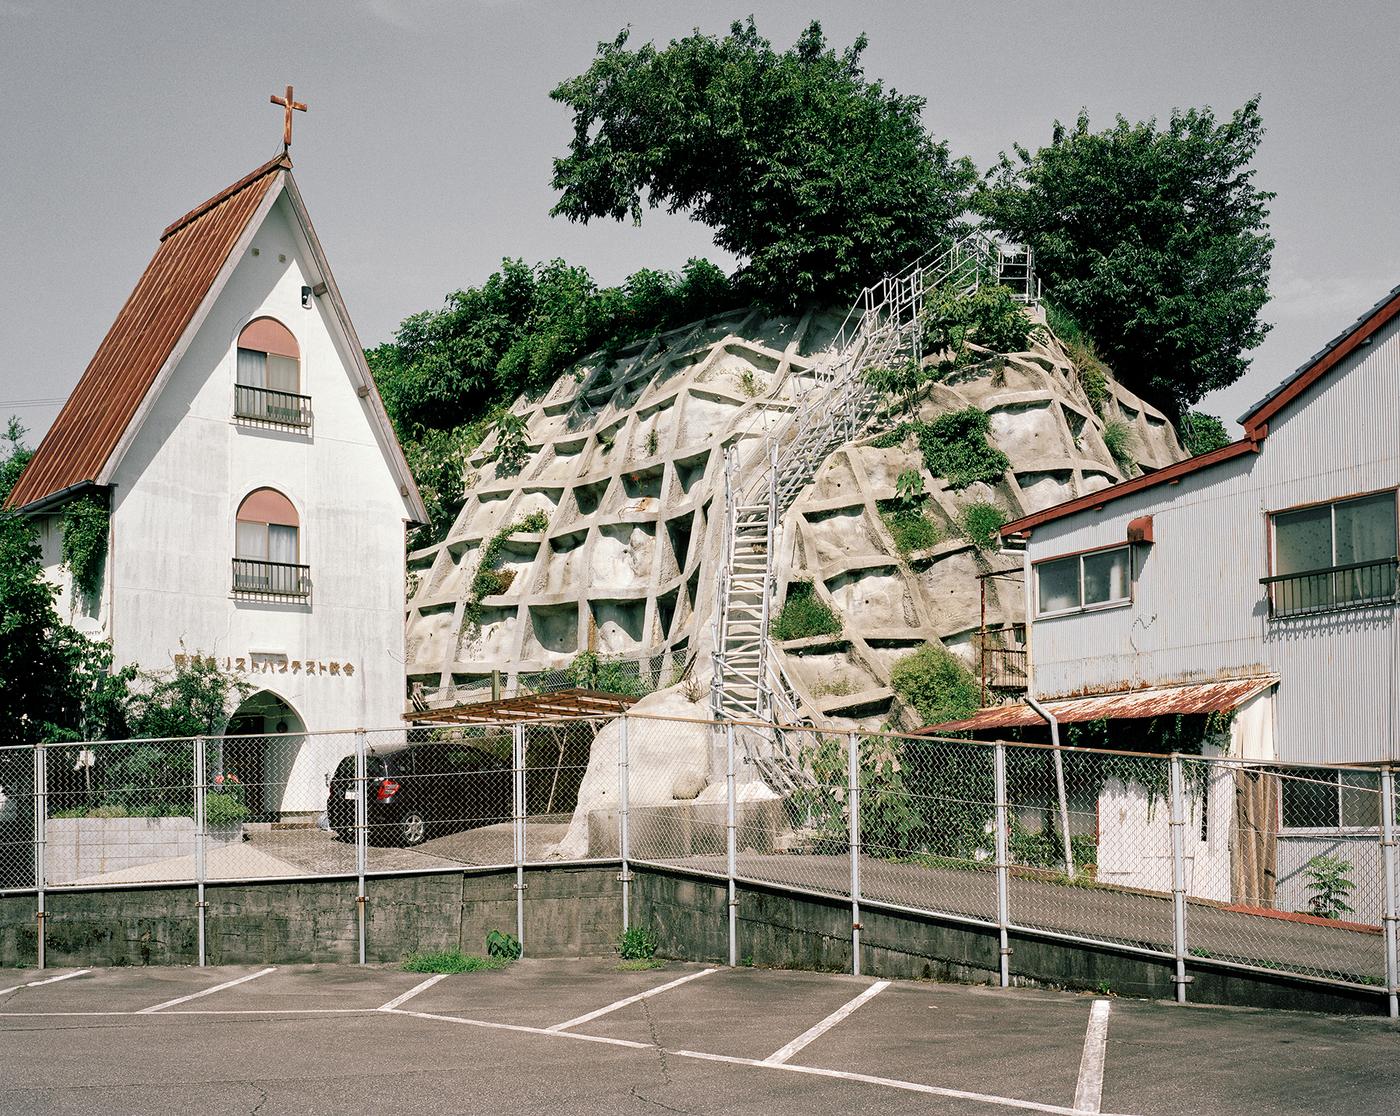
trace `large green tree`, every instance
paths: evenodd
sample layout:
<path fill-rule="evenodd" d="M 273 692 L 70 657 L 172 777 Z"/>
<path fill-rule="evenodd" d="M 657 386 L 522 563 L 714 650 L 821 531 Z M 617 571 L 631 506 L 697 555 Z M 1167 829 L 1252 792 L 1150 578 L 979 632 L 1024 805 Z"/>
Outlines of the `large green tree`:
<path fill-rule="evenodd" d="M 1248 367 L 1246 352 L 1260 344 L 1269 328 L 1258 316 L 1267 299 L 1267 279 L 1274 242 L 1267 231 L 1269 193 L 1256 188 L 1251 164 L 1264 133 L 1257 97 L 1220 122 L 1209 108 L 1174 111 L 1164 128 L 1154 120 L 1134 124 L 1119 116 L 1113 128 L 1092 133 L 1087 114 L 1082 112 L 1071 130 L 1056 122 L 1050 144 L 1033 153 L 1019 146 L 992 168 L 975 204 L 993 227 L 1035 249 L 1036 266 L 1050 296 L 1084 326 L 1124 382 L 1175 417 L 1207 393 L 1236 381 Z"/>
<path fill-rule="evenodd" d="M 928 135 L 920 118 L 925 102 L 866 79 L 860 62 L 865 36 L 840 53 L 828 48 L 819 23 L 811 23 L 792 48 L 780 53 L 759 35 L 751 18 L 722 38 L 695 33 L 660 49 L 651 44 L 628 50 L 628 31 L 598 46 L 595 60 L 585 73 L 563 82 L 550 94 L 574 111 L 574 136 L 567 156 L 555 160 L 553 187 L 562 193 L 553 211 L 578 222 L 600 217 L 641 221 L 643 204 L 687 212 L 715 230 L 716 243 L 741 258 L 739 278 L 754 297 L 779 308 L 840 301 L 908 262 L 947 235 L 963 211 L 976 171 Z"/>

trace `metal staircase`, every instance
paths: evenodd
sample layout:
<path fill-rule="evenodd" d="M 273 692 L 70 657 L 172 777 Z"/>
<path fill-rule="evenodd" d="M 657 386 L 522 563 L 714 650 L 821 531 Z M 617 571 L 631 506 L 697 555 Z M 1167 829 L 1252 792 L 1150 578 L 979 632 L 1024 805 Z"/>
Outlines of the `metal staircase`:
<path fill-rule="evenodd" d="M 901 273 L 863 290 L 833 341 L 833 356 L 816 370 L 814 384 L 799 396 L 789 417 L 762 440 L 762 452 L 743 453 L 742 438 L 727 447 L 725 465 L 726 531 L 713 632 L 715 650 L 711 702 L 714 719 L 803 724 L 795 691 L 769 646 L 769 628 L 776 587 L 772 560 L 783 517 L 832 451 L 862 435 L 882 404 L 881 394 L 871 388 L 863 372 L 896 360 L 921 358 L 919 323 L 927 294 L 940 289 L 969 295 L 988 282 L 1007 286 L 1020 302 L 1036 305 L 1040 293 L 1029 251 L 1010 251 L 980 232 L 973 232 L 925 256 Z M 749 748 L 750 757 L 771 777 L 777 773 Z"/>

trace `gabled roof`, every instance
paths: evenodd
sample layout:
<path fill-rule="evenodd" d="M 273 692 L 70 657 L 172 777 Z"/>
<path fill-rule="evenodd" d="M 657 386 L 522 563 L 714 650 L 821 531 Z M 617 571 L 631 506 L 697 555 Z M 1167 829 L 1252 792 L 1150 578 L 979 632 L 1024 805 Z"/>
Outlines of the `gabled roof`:
<path fill-rule="evenodd" d="M 1063 518 L 1081 511 L 1100 508 L 1110 502 L 1180 478 L 1250 452 L 1259 452 L 1260 445 L 1268 436 L 1270 419 L 1331 371 L 1350 354 L 1370 340 L 1376 332 L 1400 315 L 1400 286 L 1397 286 L 1238 420 L 1245 429 L 1245 437 L 1211 452 L 1185 460 L 1009 522 L 999 530 L 1004 539 L 1026 534 L 1035 526 Z"/>
<path fill-rule="evenodd" d="M 328 291 L 361 388 L 370 406 L 379 435 L 413 517 L 426 522 L 426 512 L 365 361 L 362 350 L 290 173 L 292 162 L 284 151 L 185 214 L 165 229 L 157 249 L 64 406 L 10 493 L 6 507 L 36 510 L 86 486 L 105 483 L 143 419 L 148 399 L 183 353 L 184 343 L 199 327 L 236 261 L 235 250 L 285 187 Z"/>

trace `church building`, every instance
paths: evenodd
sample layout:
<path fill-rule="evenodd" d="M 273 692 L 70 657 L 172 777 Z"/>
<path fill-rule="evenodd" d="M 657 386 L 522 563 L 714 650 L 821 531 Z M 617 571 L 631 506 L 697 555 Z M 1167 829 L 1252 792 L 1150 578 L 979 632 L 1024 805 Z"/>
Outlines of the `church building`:
<path fill-rule="evenodd" d="M 325 804 L 325 777 L 353 746 L 353 737 L 302 737 L 308 732 L 399 725 L 404 707 L 404 530 L 427 516 L 291 171 L 285 150 L 167 226 L 148 266 L 10 496 L 9 506 L 38 519 L 47 574 L 59 587 L 59 613 L 92 638 L 111 640 L 115 664 L 162 670 L 199 654 L 247 680 L 253 691 L 232 714 L 228 734 L 289 733 L 260 756 L 244 755 L 245 779 L 266 784 L 261 814 L 318 812 Z M 105 559 L 76 582 L 62 558 L 64 507 L 87 496 L 108 509 Z"/>

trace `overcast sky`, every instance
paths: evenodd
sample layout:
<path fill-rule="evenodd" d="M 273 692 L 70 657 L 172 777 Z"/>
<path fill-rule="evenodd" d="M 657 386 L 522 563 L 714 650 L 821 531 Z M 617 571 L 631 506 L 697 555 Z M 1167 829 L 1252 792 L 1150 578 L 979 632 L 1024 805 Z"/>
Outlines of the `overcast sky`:
<path fill-rule="evenodd" d="M 547 95 L 556 83 L 587 68 L 596 44 L 630 23 L 634 42 L 725 30 L 732 19 L 754 13 L 760 31 L 784 49 L 813 17 L 839 47 L 867 32 L 866 74 L 927 99 L 926 124 L 984 169 L 1011 143 L 1043 144 L 1055 118 L 1070 121 L 1086 106 L 1096 127 L 1207 104 L 1224 116 L 1258 91 L 1267 133 L 1257 164 L 1259 186 L 1277 192 L 1271 223 L 1277 242 L 1267 319 L 1276 325 L 1244 379 L 1204 404 L 1230 421 L 1400 280 L 1400 156 L 1395 111 L 1400 99 L 1400 8 L 1391 0 L 1342 3 L 1173 0 L 1169 3 L 847 2 L 642 3 L 508 0 L 365 0 L 198 4 L 0 0 L 0 151 L 0 415 L 19 413 L 36 441 L 81 373 L 171 220 L 276 153 L 282 116 L 267 100 L 291 81 L 311 111 L 297 116 L 293 156 L 299 183 L 365 345 L 386 340 L 404 315 L 439 304 L 447 291 L 481 282 L 507 256 L 569 259 L 609 284 L 641 266 L 675 268 L 695 254 L 728 264 L 700 225 L 648 211 L 641 226 L 551 220 L 550 160 L 567 148 L 571 117 Z"/>

